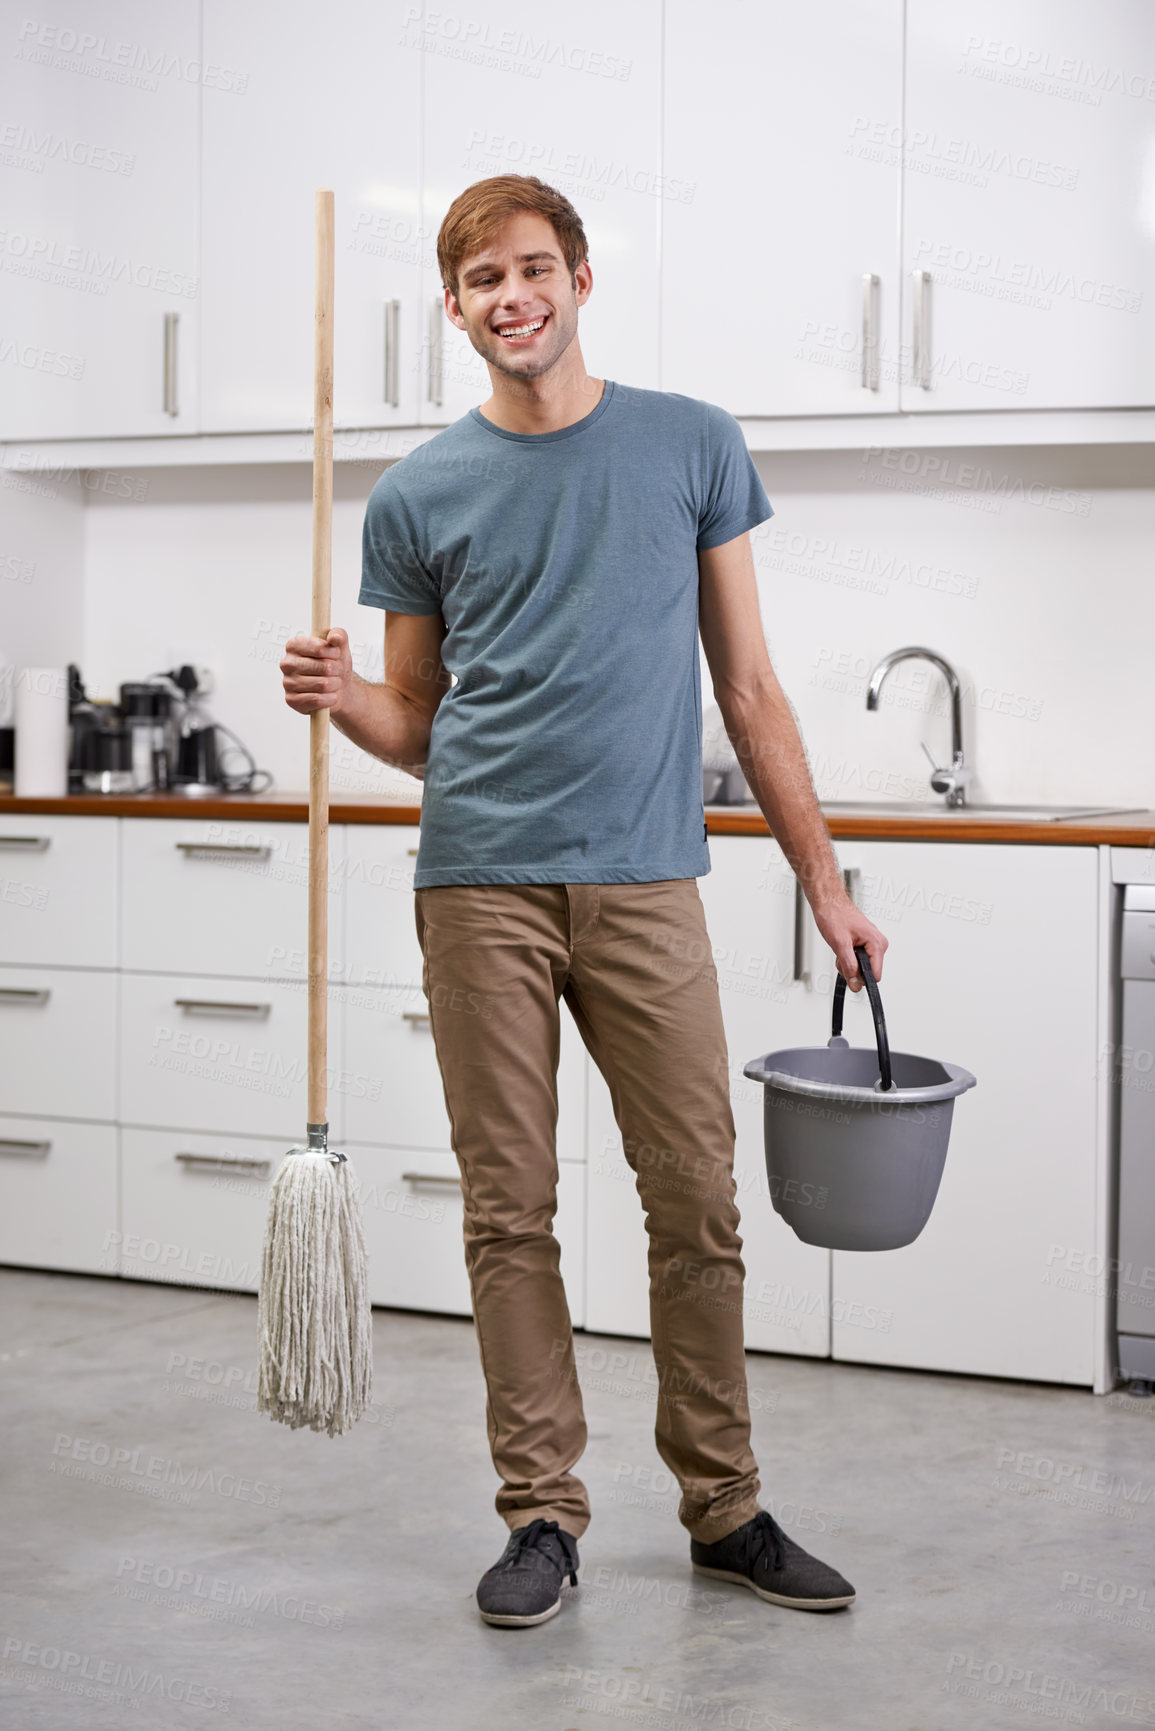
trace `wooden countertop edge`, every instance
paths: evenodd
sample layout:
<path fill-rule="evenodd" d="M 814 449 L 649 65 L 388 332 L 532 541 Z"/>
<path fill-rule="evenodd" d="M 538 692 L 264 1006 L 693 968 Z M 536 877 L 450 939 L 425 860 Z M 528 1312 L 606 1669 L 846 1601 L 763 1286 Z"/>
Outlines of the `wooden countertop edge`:
<path fill-rule="evenodd" d="M 1155 846 L 1155 811 L 1134 813 L 1129 822 L 1107 819 L 1033 823 L 970 819 L 905 818 L 890 813 L 877 818 L 828 816 L 830 835 L 840 839 L 867 838 L 1075 845 Z M 262 796 L 224 795 L 194 800 L 173 795 L 72 795 L 60 798 L 22 798 L 0 793 L 0 815 L 106 816 L 289 822 L 307 822 L 307 798 L 302 792 Z M 331 824 L 412 824 L 420 821 L 420 804 L 382 802 L 372 796 L 338 795 L 329 802 Z M 708 807 L 706 817 L 708 834 L 741 834 L 768 837 L 771 833 L 761 813 Z"/>

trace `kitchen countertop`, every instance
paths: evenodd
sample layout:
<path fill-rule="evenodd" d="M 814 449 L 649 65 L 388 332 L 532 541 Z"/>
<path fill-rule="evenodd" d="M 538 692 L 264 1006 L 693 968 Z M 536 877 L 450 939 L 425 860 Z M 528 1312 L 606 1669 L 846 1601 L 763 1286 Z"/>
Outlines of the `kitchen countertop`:
<path fill-rule="evenodd" d="M 826 813 L 828 829 L 834 838 L 877 838 L 1076 845 L 1155 846 L 1155 811 L 1150 810 L 1040 822 L 954 815 L 944 812 L 904 814 L 890 810 L 873 815 Z M 71 795 L 60 798 L 20 798 L 0 791 L 0 815 L 85 815 L 287 822 L 305 822 L 309 811 L 305 792 L 277 791 L 258 795 L 226 794 L 203 798 L 187 798 L 172 794 L 107 795 Z M 420 803 L 384 802 L 379 795 L 336 791 L 330 799 L 329 817 L 332 824 L 412 824 L 420 821 Z M 706 806 L 708 833 L 770 836 L 769 828 L 757 807 Z"/>

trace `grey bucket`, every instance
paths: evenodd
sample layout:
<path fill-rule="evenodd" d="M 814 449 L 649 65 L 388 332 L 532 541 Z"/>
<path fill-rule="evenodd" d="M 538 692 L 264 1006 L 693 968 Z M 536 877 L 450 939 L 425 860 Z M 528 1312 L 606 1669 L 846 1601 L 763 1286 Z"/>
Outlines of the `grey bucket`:
<path fill-rule="evenodd" d="M 764 1085 L 764 1128 L 766 1161 L 772 1204 L 802 1241 L 825 1248 L 862 1251 L 895 1249 L 913 1243 L 927 1223 L 937 1195 L 946 1158 L 955 1098 L 975 1085 L 976 1077 L 955 1064 L 890 1050 L 881 1000 L 865 948 L 855 947 L 874 1018 L 876 1049 L 850 1047 L 841 1034 L 846 982 L 840 973 L 835 986 L 831 1040 L 826 1047 L 784 1049 L 746 1063 L 743 1074 Z"/>

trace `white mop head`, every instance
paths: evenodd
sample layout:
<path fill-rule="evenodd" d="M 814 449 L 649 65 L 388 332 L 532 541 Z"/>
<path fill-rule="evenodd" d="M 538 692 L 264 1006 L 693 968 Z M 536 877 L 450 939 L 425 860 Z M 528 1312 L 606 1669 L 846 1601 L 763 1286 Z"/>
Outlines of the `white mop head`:
<path fill-rule="evenodd" d="M 370 1402 L 372 1379 L 372 1335 L 365 1247 L 356 1180 L 347 1161 L 335 1162 L 325 1153 L 295 1151 L 284 1158 L 271 1188 L 259 1288 L 260 1348 L 258 1410 L 295 1429 L 306 1426 L 334 1437 L 352 1426 Z"/>

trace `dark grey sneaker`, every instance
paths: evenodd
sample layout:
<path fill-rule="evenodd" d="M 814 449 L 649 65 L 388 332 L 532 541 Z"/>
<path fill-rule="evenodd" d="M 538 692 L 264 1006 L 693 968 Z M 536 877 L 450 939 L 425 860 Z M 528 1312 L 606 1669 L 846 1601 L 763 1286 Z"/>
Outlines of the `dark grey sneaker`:
<path fill-rule="evenodd" d="M 555 1522 L 539 1518 L 513 1532 L 501 1559 L 481 1577 L 476 1594 L 481 1616 L 487 1623 L 506 1627 L 534 1625 L 546 1621 L 560 1610 L 563 1578 L 568 1574 L 571 1585 L 576 1586 L 579 1562 L 576 1540 Z"/>
<path fill-rule="evenodd" d="M 853 1587 L 837 1571 L 813 1557 L 791 1540 L 768 1512 L 762 1511 L 724 1538 L 709 1545 L 691 1540 L 691 1559 L 694 1570 L 712 1577 L 749 1587 L 763 1599 L 779 1605 L 810 1610 L 832 1610 L 850 1605 L 856 1596 Z"/>

